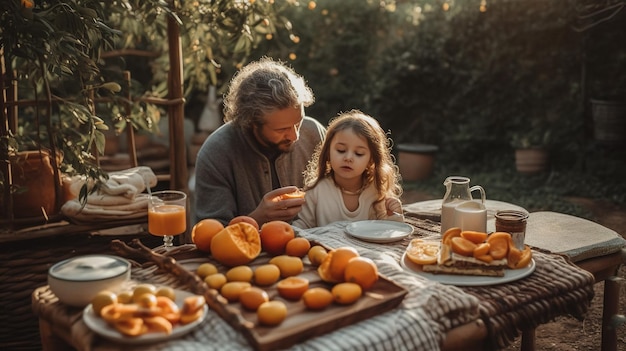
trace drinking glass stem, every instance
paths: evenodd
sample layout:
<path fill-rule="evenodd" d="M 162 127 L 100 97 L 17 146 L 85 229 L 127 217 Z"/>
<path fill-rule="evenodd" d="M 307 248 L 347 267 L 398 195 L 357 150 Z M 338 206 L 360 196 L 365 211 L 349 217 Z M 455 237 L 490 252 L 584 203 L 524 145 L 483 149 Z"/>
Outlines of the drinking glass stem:
<path fill-rule="evenodd" d="M 165 235 L 163 238 L 164 243 L 164 247 L 167 249 L 172 248 L 173 246 L 173 236 L 169 235 Z"/>

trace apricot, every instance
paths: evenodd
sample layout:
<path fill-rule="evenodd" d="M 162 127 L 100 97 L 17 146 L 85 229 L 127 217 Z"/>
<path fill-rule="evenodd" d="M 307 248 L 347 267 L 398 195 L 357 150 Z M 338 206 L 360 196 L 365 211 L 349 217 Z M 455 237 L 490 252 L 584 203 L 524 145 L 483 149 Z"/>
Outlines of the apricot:
<path fill-rule="evenodd" d="M 217 273 L 206 277 L 204 280 L 205 282 L 210 288 L 218 290 L 225 284 L 226 284 L 228 280 L 227 279 L 225 275 L 221 273 Z"/>
<path fill-rule="evenodd" d="M 488 254 L 490 249 L 490 244 L 488 243 L 482 243 L 477 245 L 473 252 L 473 256 L 476 258 L 480 256 L 483 256 Z"/>
<path fill-rule="evenodd" d="M 307 290 L 302 296 L 303 302 L 308 309 L 315 310 L 320 310 L 325 308 L 332 303 L 334 299 L 332 293 L 328 290 L 322 287 L 317 287 Z"/>
<path fill-rule="evenodd" d="M 331 291 L 333 297 L 333 301 L 339 304 L 346 305 L 351 304 L 355 302 L 361 297 L 362 293 L 362 288 L 358 284 L 349 282 L 345 282 L 334 285 Z"/>
<path fill-rule="evenodd" d="M 309 282 L 307 279 L 299 277 L 292 276 L 286 278 L 282 280 L 277 283 L 276 287 L 280 296 L 286 299 L 291 300 L 299 300 L 302 296 L 309 288 Z"/>
<path fill-rule="evenodd" d="M 475 231 L 462 231 L 460 234 L 461 237 L 466 239 L 476 244 L 480 244 L 484 242 L 487 238 L 488 237 L 487 233 L 483 232 Z"/>
<path fill-rule="evenodd" d="M 280 276 L 280 271 L 279 267 L 274 264 L 266 264 L 257 267 L 254 271 L 254 282 L 258 285 L 264 286 L 273 284 L 279 280 Z"/>
<path fill-rule="evenodd" d="M 311 245 L 308 239 L 301 237 L 296 237 L 287 242 L 285 249 L 285 253 L 290 256 L 300 257 L 301 258 L 305 256 L 308 252 L 311 247 Z"/>
<path fill-rule="evenodd" d="M 452 227 L 445 231 L 443 235 L 442 234 L 442 238 L 441 242 L 446 245 L 451 245 L 451 244 L 450 240 L 455 237 L 459 237 L 462 231 L 461 228 L 457 227 Z"/>
<path fill-rule="evenodd" d="M 227 282 L 222 286 L 220 290 L 220 294 L 230 302 L 234 302 L 238 301 L 240 296 L 243 291 L 251 287 L 251 284 L 248 282 Z"/>
<path fill-rule="evenodd" d="M 232 281 L 251 282 L 253 277 L 254 272 L 249 266 L 241 265 L 242 266 L 237 266 L 229 269 L 225 274 L 228 281 Z"/>
<path fill-rule="evenodd" d="M 302 260 L 298 257 L 291 256 L 285 255 L 281 255 L 272 258 L 268 263 L 276 265 L 280 271 L 280 276 L 284 278 L 292 276 L 296 276 L 302 272 L 304 267 Z"/>
<path fill-rule="evenodd" d="M 509 251 L 510 244 L 511 238 L 510 234 L 505 232 L 496 232 L 489 235 L 486 242 L 490 244 L 489 254 L 496 260 L 502 259 L 506 257 Z"/>
<path fill-rule="evenodd" d="M 469 240 L 459 236 L 460 237 L 453 237 L 450 242 L 451 242 L 451 247 L 452 251 L 458 254 L 469 257 L 473 256 L 473 253 L 477 246 L 476 244 Z"/>
<path fill-rule="evenodd" d="M 239 300 L 243 307 L 247 309 L 252 311 L 256 311 L 261 304 L 265 302 L 269 301 L 269 296 L 266 291 L 260 288 L 256 287 L 252 287 L 245 290 L 239 295 Z"/>
<path fill-rule="evenodd" d="M 308 252 L 307 255 L 311 264 L 315 266 L 319 266 L 327 255 L 327 250 L 323 247 L 319 245 L 314 245 L 316 246 L 311 247 Z"/>
<path fill-rule="evenodd" d="M 264 325 L 273 326 L 277 325 L 283 322 L 287 315 L 287 309 L 285 304 L 282 301 L 275 300 L 271 301 L 265 302 L 258 307 L 257 312 L 257 317 L 260 323 Z"/>

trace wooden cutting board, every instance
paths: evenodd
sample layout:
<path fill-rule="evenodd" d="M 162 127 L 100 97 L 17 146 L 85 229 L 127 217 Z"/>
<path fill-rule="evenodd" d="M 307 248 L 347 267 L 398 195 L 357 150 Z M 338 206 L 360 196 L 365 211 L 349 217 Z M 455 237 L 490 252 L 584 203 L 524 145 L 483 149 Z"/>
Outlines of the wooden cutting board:
<path fill-rule="evenodd" d="M 216 299 L 224 305 L 213 309 L 232 326 L 243 334 L 254 349 L 260 351 L 272 350 L 286 348 L 309 339 L 358 322 L 367 318 L 381 314 L 398 306 L 408 291 L 404 288 L 385 277 L 381 275 L 375 285 L 353 304 L 348 306 L 332 304 L 322 311 L 313 311 L 307 310 L 302 301 L 290 301 L 279 296 L 275 284 L 261 288 L 268 292 L 271 300 L 279 300 L 284 302 L 288 311 L 287 317 L 279 326 L 269 327 L 258 324 L 255 312 L 246 310 L 237 302 L 228 303 L 223 299 Z M 205 262 L 210 262 L 218 265 L 220 272 L 224 274 L 227 268 L 219 266 L 209 255 L 195 251 L 192 258 L 178 258 L 178 263 L 188 270 L 193 271 L 201 264 Z M 310 288 L 319 286 L 331 289 L 333 284 L 323 282 L 317 273 L 317 267 L 312 266 L 307 257 L 303 258 L 304 270 L 299 276 L 309 280 Z M 268 263 L 271 257 L 263 253 L 249 265 L 253 270 L 257 266 Z"/>

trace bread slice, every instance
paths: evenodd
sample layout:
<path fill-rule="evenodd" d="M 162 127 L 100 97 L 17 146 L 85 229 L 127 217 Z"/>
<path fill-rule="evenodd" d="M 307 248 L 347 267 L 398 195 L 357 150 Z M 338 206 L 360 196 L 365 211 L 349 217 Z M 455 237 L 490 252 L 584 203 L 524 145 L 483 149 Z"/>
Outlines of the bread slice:
<path fill-rule="evenodd" d="M 429 273 L 438 274 L 468 275 L 475 276 L 486 276 L 503 277 L 507 265 L 507 259 L 494 260 L 489 263 L 479 260 L 473 257 L 465 256 L 452 252 L 451 247 L 442 243 L 439 254 L 437 264 L 423 265 L 422 270 Z"/>

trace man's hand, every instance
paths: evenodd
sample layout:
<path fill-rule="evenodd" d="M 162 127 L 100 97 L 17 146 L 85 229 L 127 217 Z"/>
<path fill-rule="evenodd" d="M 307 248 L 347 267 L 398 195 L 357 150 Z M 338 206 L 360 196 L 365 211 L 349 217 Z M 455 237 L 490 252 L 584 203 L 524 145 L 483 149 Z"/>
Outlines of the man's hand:
<path fill-rule="evenodd" d="M 260 225 L 267 222 L 275 220 L 290 221 L 300 212 L 301 208 L 305 201 L 303 196 L 285 196 L 283 195 L 299 192 L 298 188 L 294 186 L 288 186 L 273 190 L 265 194 L 261 202 L 253 212 L 248 215 L 255 218 Z"/>

